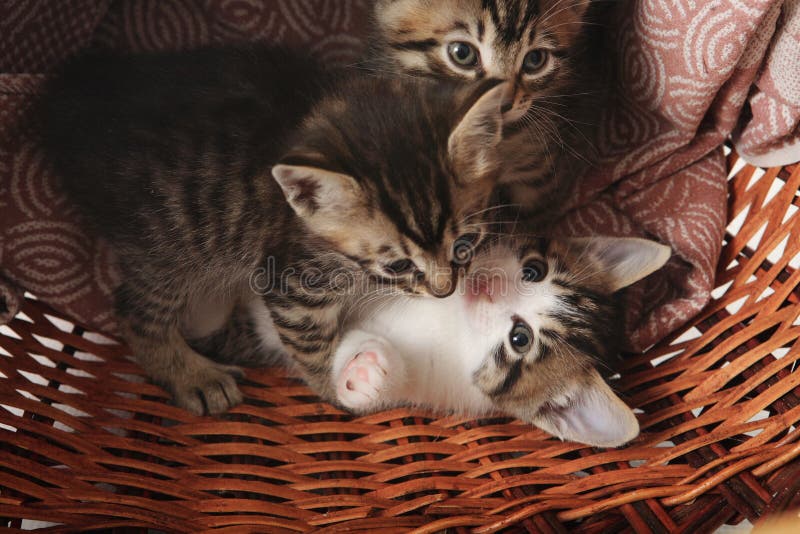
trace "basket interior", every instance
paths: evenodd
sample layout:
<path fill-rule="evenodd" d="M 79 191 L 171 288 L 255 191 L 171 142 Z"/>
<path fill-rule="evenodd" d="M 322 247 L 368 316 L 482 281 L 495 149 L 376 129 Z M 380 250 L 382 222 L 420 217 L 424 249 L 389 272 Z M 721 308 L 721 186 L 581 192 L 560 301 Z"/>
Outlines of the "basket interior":
<path fill-rule="evenodd" d="M 619 450 L 596 449 L 557 440 L 532 427 L 506 418 L 469 419 L 401 409 L 356 418 L 316 399 L 307 388 L 278 369 L 252 370 L 243 389 L 247 401 L 222 417 L 195 417 L 167 404 L 165 392 L 147 383 L 123 346 L 66 320 L 30 295 L 21 314 L 0 330 L 0 512 L 3 525 L 20 528 L 49 525 L 52 529 L 144 527 L 166 531 L 195 531 L 212 528 L 235 531 L 304 532 L 348 529 L 352 531 L 472 531 L 587 532 L 711 530 L 725 523 L 754 522 L 767 513 L 800 503 L 800 439 L 796 426 L 800 416 L 800 343 L 800 270 L 800 166 L 759 170 L 729 155 L 729 227 L 719 266 L 713 300 L 699 317 L 645 354 L 629 357 L 617 387 L 639 414 L 643 434 L 632 444 Z"/>

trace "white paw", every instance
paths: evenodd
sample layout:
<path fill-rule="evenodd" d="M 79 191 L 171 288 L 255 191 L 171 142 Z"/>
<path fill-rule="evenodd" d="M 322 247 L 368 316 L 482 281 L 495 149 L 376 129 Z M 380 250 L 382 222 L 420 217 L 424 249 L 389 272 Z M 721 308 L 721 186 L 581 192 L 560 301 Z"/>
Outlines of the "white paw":
<path fill-rule="evenodd" d="M 339 402 L 347 408 L 356 411 L 362 411 L 372 408 L 377 408 L 388 400 L 384 396 L 390 384 L 390 361 L 378 343 L 366 343 L 361 346 L 361 351 L 344 366 L 337 380 L 337 395 Z"/>

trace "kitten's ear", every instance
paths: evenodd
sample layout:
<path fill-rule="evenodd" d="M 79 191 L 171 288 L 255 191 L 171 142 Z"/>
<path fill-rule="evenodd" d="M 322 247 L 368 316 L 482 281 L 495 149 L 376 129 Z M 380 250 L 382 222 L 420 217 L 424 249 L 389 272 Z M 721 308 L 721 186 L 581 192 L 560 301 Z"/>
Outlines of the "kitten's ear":
<path fill-rule="evenodd" d="M 616 395 L 595 370 L 592 370 L 589 382 L 574 385 L 574 389 L 557 402 L 546 404 L 533 418 L 533 423 L 549 433 L 565 440 L 574 441 L 600 447 L 615 447 L 623 445 L 637 436 L 639 432 L 639 424 L 632 410 Z"/>
<path fill-rule="evenodd" d="M 351 176 L 308 165 L 277 164 L 272 169 L 272 175 L 283 191 L 289 204 L 300 218 L 308 218 L 314 215 L 341 211 L 346 212 L 360 202 L 363 196 L 363 190 Z"/>
<path fill-rule="evenodd" d="M 464 182 L 470 182 L 486 178 L 499 166 L 499 158 L 496 149 L 502 137 L 502 105 L 507 83 L 500 83 L 496 80 L 488 80 L 470 88 L 462 102 L 463 113 L 460 120 L 451 133 L 448 143 L 448 153 L 458 179 Z"/>
<path fill-rule="evenodd" d="M 671 255 L 671 249 L 667 246 L 646 239 L 636 238 L 591 237 L 587 238 L 574 238 L 569 240 L 571 248 L 579 255 L 583 255 L 587 260 L 593 259 L 601 264 L 599 270 L 606 273 L 609 277 L 612 291 L 617 291 L 634 283 L 662 267 L 669 259 Z"/>

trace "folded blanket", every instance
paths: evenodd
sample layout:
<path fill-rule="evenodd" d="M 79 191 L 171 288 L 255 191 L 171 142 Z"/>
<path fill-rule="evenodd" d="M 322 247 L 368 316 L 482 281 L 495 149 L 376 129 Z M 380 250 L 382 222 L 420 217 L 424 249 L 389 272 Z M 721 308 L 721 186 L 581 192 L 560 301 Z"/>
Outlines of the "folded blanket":
<path fill-rule="evenodd" d="M 601 169 L 586 176 L 576 208 L 567 217 L 561 231 L 572 234 L 600 233 L 649 236 L 672 246 L 674 255 L 667 267 L 636 286 L 628 295 L 628 340 L 630 349 L 644 350 L 692 318 L 709 300 L 726 223 L 727 178 L 721 145 L 734 131 L 741 154 L 776 166 L 800 161 L 800 41 L 800 2 L 793 0 L 674 2 L 643 0 L 634 3 L 619 2 L 612 27 L 613 51 L 617 64 L 617 87 L 598 138 L 602 160 Z"/>
<path fill-rule="evenodd" d="M 731 135 L 740 154 L 760 165 L 781 165 L 800 160 L 800 0 L 673 2 L 644 0 L 617 3 L 609 35 L 609 49 L 618 63 L 616 83 L 597 142 L 602 160 L 584 179 L 579 195 L 558 230 L 573 235 L 603 234 L 649 236 L 670 245 L 675 253 L 667 268 L 629 290 L 627 327 L 630 350 L 643 350 L 693 317 L 709 300 L 726 223 L 726 172 L 721 144 Z M 319 2 L 276 2 L 272 0 L 211 0 L 201 3 L 182 0 L 66 0 L 58 2 L 22 0 L 0 4 L 0 321 L 13 315 L 22 288 L 86 324 L 113 335 L 115 327 L 110 308 L 110 292 L 117 277 L 104 244 L 85 235 L 37 145 L 37 133 L 26 114 L 47 73 L 76 51 L 90 46 L 132 51 L 190 48 L 210 43 L 231 43 L 256 40 L 302 46 L 335 63 L 354 62 L 360 54 L 370 3 L 354 0 Z"/>

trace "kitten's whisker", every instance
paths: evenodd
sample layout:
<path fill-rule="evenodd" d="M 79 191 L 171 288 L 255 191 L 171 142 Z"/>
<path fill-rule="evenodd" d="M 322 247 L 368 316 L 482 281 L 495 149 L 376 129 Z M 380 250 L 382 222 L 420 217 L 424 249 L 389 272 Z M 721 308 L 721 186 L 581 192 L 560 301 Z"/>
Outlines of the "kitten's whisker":
<path fill-rule="evenodd" d="M 594 274 L 602 274 L 610 272 L 614 269 L 614 265 L 610 265 L 603 269 L 598 268 L 594 268 L 591 272 L 588 272 L 586 276 L 584 276 L 576 281 L 580 282 L 586 279 L 590 276 Z M 591 246 L 588 242 L 584 248 L 584 251 L 588 251 Z M 586 262 L 587 267 L 585 270 L 587 272 L 591 262 Z M 609 243 L 606 247 L 606 249 L 611 246 Z M 579 272 L 578 274 L 583 274 L 583 272 Z"/>
<path fill-rule="evenodd" d="M 560 114 L 556 111 L 552 109 L 536 106 L 535 104 L 530 108 L 537 112 L 544 113 L 554 115 L 566 124 L 573 127 L 577 124 L 587 126 L 596 126 L 596 123 L 592 123 L 569 118 Z M 565 105 L 564 107 L 569 107 Z"/>
<path fill-rule="evenodd" d="M 509 224 L 514 222 L 514 220 L 498 220 L 496 221 L 490 221 L 478 223 L 471 223 L 467 226 L 470 227 L 475 227 L 488 226 L 504 224 Z"/>
<path fill-rule="evenodd" d="M 581 266 L 578 270 L 572 273 L 572 278 L 578 283 L 579 283 L 588 278 L 592 273 L 590 270 L 594 268 L 593 262 L 584 262 L 583 260 L 590 248 L 590 244 L 588 241 L 581 251 L 575 263 Z M 594 271 L 598 271 L 595 268 Z"/>
<path fill-rule="evenodd" d="M 345 313 L 340 319 L 340 323 L 346 323 L 352 316 L 361 312 L 373 303 L 385 298 L 389 301 L 389 298 L 403 293 L 394 288 L 384 287 L 378 287 L 370 290 L 356 298 L 350 305 Z"/>
<path fill-rule="evenodd" d="M 536 99 L 544 99 L 567 98 L 575 96 L 589 96 L 599 94 L 602 92 L 598 90 L 599 91 L 589 91 L 570 93 L 550 94 L 538 96 L 537 95 Z"/>
<path fill-rule="evenodd" d="M 489 207 L 475 212 L 467 215 L 463 217 L 460 223 L 464 224 L 470 219 L 477 216 L 482 215 L 491 211 L 498 210 L 506 208 L 515 207 L 521 207 L 521 205 L 517 203 L 509 203 L 505 204 L 502 204 Z"/>
<path fill-rule="evenodd" d="M 558 131 L 553 120 L 547 116 L 555 116 L 563 120 L 566 125 L 574 129 L 578 134 L 582 136 L 593 152 L 596 152 L 596 148 L 593 143 L 589 140 L 581 130 L 573 125 L 570 120 L 564 117 L 553 110 L 542 108 L 538 108 L 537 111 L 541 111 L 545 117 L 540 117 L 547 120 L 548 129 L 547 130 L 553 133 L 553 135 L 558 141 L 561 147 L 586 164 L 591 165 L 592 163 L 589 159 L 576 151 L 570 144 L 566 143 L 564 139 Z"/>
<path fill-rule="evenodd" d="M 604 27 L 604 25 L 599 23 L 583 21 L 573 21 L 569 22 L 565 22 L 555 25 L 549 26 L 547 30 L 552 30 L 564 26 L 575 25 L 583 27 L 583 26 Z"/>
<path fill-rule="evenodd" d="M 526 123 L 536 129 L 536 135 L 538 139 L 531 138 L 531 142 L 536 143 L 537 139 L 542 146 L 543 146 L 549 163 L 551 168 L 551 172 L 555 172 L 555 161 L 546 138 L 542 133 L 540 126 L 536 118 L 526 114 L 523 119 Z M 531 137 L 532 132 L 527 128 L 525 130 Z"/>
<path fill-rule="evenodd" d="M 547 10 L 538 16 L 535 23 L 537 26 L 540 25 L 546 24 L 550 17 L 553 10 L 561 5 L 558 3 L 553 3 Z"/>
<path fill-rule="evenodd" d="M 538 17 L 537 24 L 546 24 L 553 17 L 565 11 L 578 6 L 586 6 L 591 4 L 592 0 L 584 0 L 577 2 L 573 2 L 555 3 L 544 13 Z M 560 9 L 555 10 L 556 8 Z"/>
<path fill-rule="evenodd" d="M 597 126 L 597 123 L 592 123 L 569 118 L 563 115 L 552 109 L 538 106 L 534 103 L 531 107 L 535 112 L 545 113 L 546 114 L 553 115 L 565 123 L 565 124 L 574 128 L 576 124 L 579 125 L 589 126 L 592 127 Z M 580 132 L 580 129 L 575 129 Z"/>

